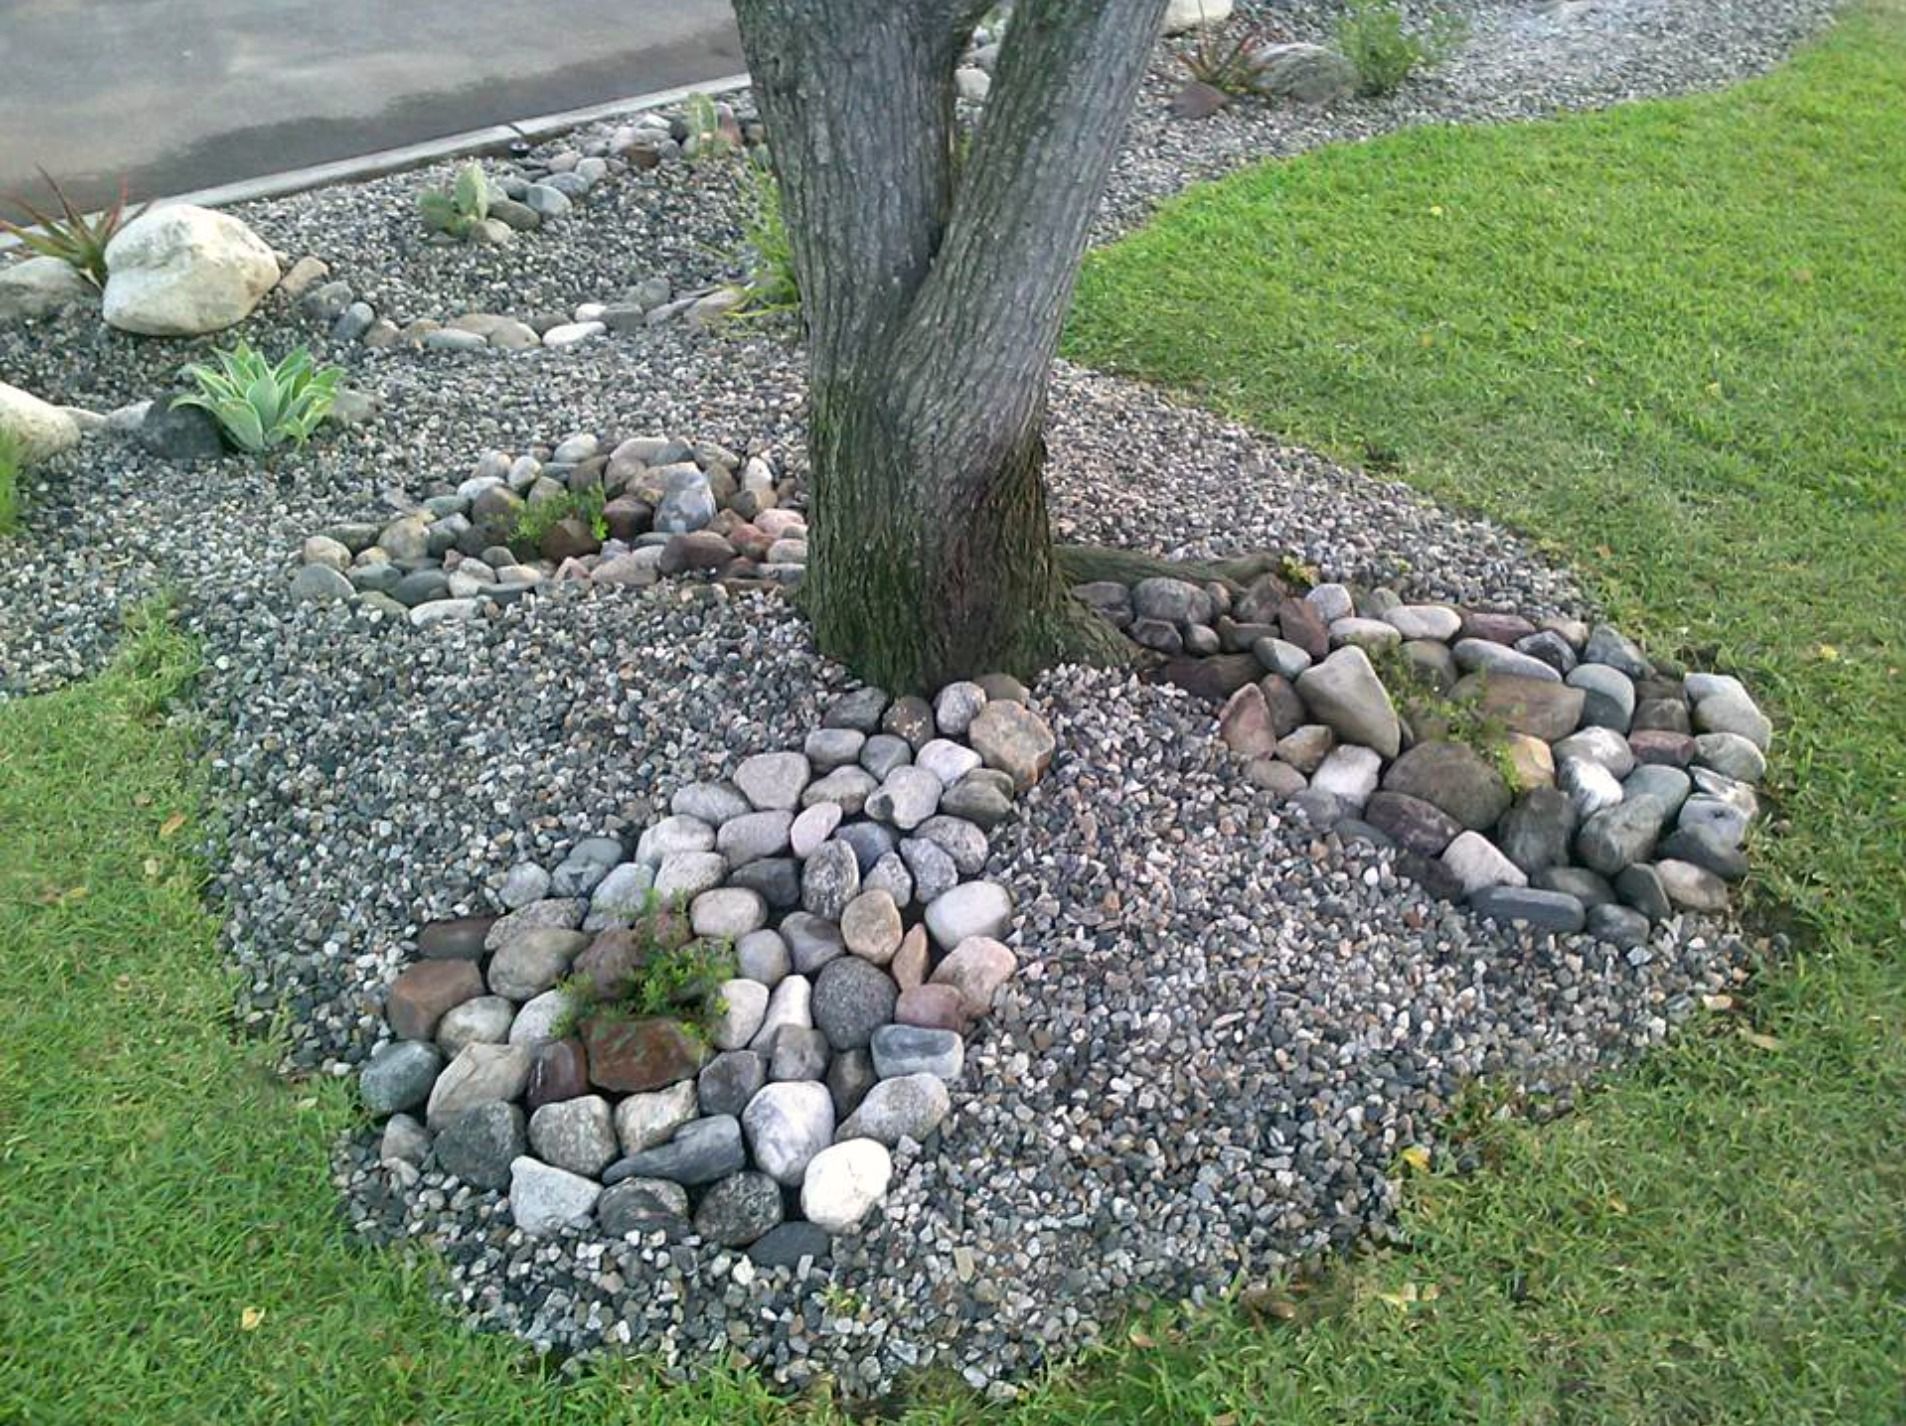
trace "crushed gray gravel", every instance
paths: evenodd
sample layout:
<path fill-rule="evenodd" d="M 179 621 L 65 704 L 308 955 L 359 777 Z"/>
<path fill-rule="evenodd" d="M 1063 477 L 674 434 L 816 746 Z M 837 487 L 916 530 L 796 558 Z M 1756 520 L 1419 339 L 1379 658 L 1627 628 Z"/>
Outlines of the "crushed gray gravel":
<path fill-rule="evenodd" d="M 1060 740 L 1053 771 L 994 840 L 987 874 L 1013 891 L 1021 975 L 977 1039 L 938 1142 L 901 1154 L 885 1217 L 807 1273 L 685 1243 L 523 1238 L 494 1194 L 383 1168 L 368 1137 L 341 1146 L 337 1172 L 355 1224 L 373 1240 L 435 1239 L 454 1272 L 449 1295 L 476 1319 L 562 1351 L 632 1341 L 684 1374 L 709 1351 L 735 1348 L 790 1386 L 826 1371 L 863 1396 L 932 1361 L 1004 1396 L 1027 1370 L 1095 1338 L 1136 1290 L 1199 1297 L 1384 1229 L 1399 1149 L 1433 1139 L 1439 1113 L 1478 1074 L 1553 1092 L 1655 1043 L 1743 964 L 1737 940 L 1685 918 L 1633 953 L 1574 937 L 1518 936 L 1429 899 L 1378 851 L 1325 838 L 1248 790 L 1202 704 L 1113 673 L 1057 670 L 1035 690 Z M 669 583 L 641 592 L 574 585 L 476 623 L 419 631 L 346 609 L 294 605 L 285 592 L 304 535 L 455 486 L 485 448 L 528 451 L 576 431 L 685 434 L 801 461 L 800 352 L 772 331 L 648 330 L 560 351 L 454 354 L 336 350 L 270 303 L 240 334 L 316 340 L 380 406 L 369 419 L 275 462 L 169 467 L 103 435 L 43 471 L 0 569 L 0 698 L 54 688 L 101 666 L 130 604 L 170 588 L 209 660 L 201 691 L 223 830 L 213 884 L 251 1023 L 290 1012 L 293 1066 L 349 1074 L 381 1033 L 380 994 L 424 920 L 487 909 L 513 863 L 554 863 L 580 838 L 642 825 L 673 789 L 759 750 L 795 745 L 843 679 L 783 600 Z M 1584 612 L 1579 588 L 1506 532 L 1108 377 L 1062 368 L 1052 399 L 1053 501 L 1060 535 L 1196 556 L 1286 547 L 1331 576 L 1532 614 Z M 1389 100 L 1309 116 L 1234 109 L 1196 125 L 1165 122 L 1173 60 L 1156 66 L 1106 210 L 1107 232 L 1138 218 L 1157 195 L 1250 158 L 1427 120 L 1516 117 L 1714 85 L 1765 68 L 1828 15 L 1824 0 L 1591 0 L 1541 6 L 1472 0 L 1472 41 L 1456 63 Z M 425 247 L 414 214 L 417 174 L 249 207 L 242 214 L 283 251 L 324 255 L 382 308 L 407 315 L 571 307 L 663 271 L 681 286 L 721 276 L 740 212 L 732 173 L 668 166 L 593 193 L 583 213 L 500 252 Z M 104 410 L 158 393 L 203 344 L 139 342 L 77 315 L 0 334 L 0 373 L 49 398 Z M 1324 9 L 1307 3 L 1279 19 L 1310 35 Z"/>

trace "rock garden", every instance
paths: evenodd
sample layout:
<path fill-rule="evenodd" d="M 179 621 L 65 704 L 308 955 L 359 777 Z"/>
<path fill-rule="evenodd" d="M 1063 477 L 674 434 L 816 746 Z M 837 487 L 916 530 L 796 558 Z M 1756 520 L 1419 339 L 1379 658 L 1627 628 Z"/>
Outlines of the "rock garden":
<path fill-rule="evenodd" d="M 1143 573 L 1076 582 L 1073 595 L 1133 645 L 1127 668 L 1057 667 L 1028 687 L 1001 673 L 906 697 L 861 684 L 817 652 L 797 599 L 809 551 L 799 322 L 759 301 L 762 128 L 746 92 L 562 134 L 535 149 L 215 212 L 171 204 L 132 217 L 104 249 L 100 285 L 54 255 L 0 261 L 0 422 L 20 463 L 21 526 L 0 539 L 0 697 L 43 691 L 98 669 L 127 610 L 164 593 L 205 649 L 206 764 L 227 826 L 210 860 L 244 1027 L 287 1029 L 289 1071 L 353 1080 L 365 1122 L 336 1152 L 336 1181 L 355 1233 L 440 1259 L 457 1309 L 553 1352 L 636 1347 L 672 1373 L 735 1352 L 790 1389 L 826 1376 L 857 1397 L 937 1365 L 998 1396 L 1153 1294 L 1206 1301 L 1385 1232 L 1399 1162 L 1478 1081 L 1555 1096 L 1648 1047 L 1746 972 L 1729 907 L 1764 822 L 1760 785 L 1778 734 L 1737 679 L 1652 652 L 1602 617 L 1566 570 L 1505 530 L 1110 377 L 1062 367 L 1047 428 L 1055 532 L 1153 556 Z M 1770 65 L 1826 14 L 1814 0 L 1541 5 L 1469 0 L 1441 64 L 1380 95 L 1332 83 L 1336 9 L 1206 6 L 1162 39 L 1098 225 L 1109 236 L 1186 183 L 1248 160 L 1424 121 L 1517 117 L 1711 85 Z M 1251 57 L 1252 83 L 1201 106 L 1183 96 L 1222 44 Z M 988 18 L 960 71 L 963 109 L 983 116 L 1002 19 Z M 263 371 L 283 401 L 248 401 Z"/>

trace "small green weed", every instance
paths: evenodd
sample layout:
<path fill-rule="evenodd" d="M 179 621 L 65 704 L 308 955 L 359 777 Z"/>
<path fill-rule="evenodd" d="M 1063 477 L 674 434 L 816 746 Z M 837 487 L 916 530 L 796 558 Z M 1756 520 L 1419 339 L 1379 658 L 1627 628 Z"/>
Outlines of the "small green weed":
<path fill-rule="evenodd" d="M 242 341 L 232 350 L 215 353 L 216 367 L 191 363 L 181 373 L 199 389 L 176 398 L 172 407 L 193 406 L 211 412 L 229 439 L 239 448 L 254 455 L 290 442 L 301 447 L 329 412 L 343 374 L 339 367 L 316 367 L 307 348 L 300 345 L 275 365 Z"/>
<path fill-rule="evenodd" d="M 777 179 L 770 169 L 750 164 L 746 183 L 749 207 L 743 226 L 743 241 L 734 256 L 748 273 L 744 288 L 748 299 L 742 310 L 764 314 L 800 311 L 801 293 Z"/>
<path fill-rule="evenodd" d="M 1417 33 L 1406 29 L 1396 0 L 1351 0 L 1337 31 L 1338 46 L 1356 69 L 1359 78 L 1358 93 L 1367 97 L 1388 95 L 1416 70 L 1441 63 L 1452 55 L 1466 37 L 1466 27 L 1459 17 L 1447 12 L 1438 12 L 1427 28 Z"/>
<path fill-rule="evenodd" d="M 559 1038 L 574 1034 L 593 1021 L 674 1017 L 692 1034 L 705 1035 L 709 1022 L 725 1009 L 717 988 L 736 974 L 731 948 L 724 942 L 692 937 L 681 907 L 664 907 L 651 892 L 629 931 L 639 939 L 638 967 L 614 992 L 605 994 L 589 974 L 568 976 L 559 985 L 564 1007 L 551 1032 Z"/>
<path fill-rule="evenodd" d="M 555 525 L 573 517 L 584 521 L 598 540 L 607 539 L 608 529 L 605 513 L 606 498 L 601 486 L 591 486 L 579 491 L 566 491 L 562 495 L 527 503 L 519 513 L 509 543 L 535 548 Z"/>
<path fill-rule="evenodd" d="M 423 220 L 429 228 L 446 233 L 461 240 L 467 240 L 479 224 L 488 218 L 491 204 L 496 195 L 491 183 L 478 162 L 470 161 L 460 168 L 449 189 L 432 189 L 418 194 L 417 203 Z"/>
<path fill-rule="evenodd" d="M 117 200 L 95 218 L 89 218 L 43 168 L 37 171 L 53 193 L 62 212 L 58 215 L 46 213 L 23 198 L 9 194 L 9 200 L 34 220 L 25 227 L 0 218 L 0 233 L 11 234 L 33 253 L 65 261 L 95 286 L 103 288 L 107 277 L 105 249 L 121 229 L 146 211 L 147 204 L 127 213 L 127 191 L 123 181 Z"/>

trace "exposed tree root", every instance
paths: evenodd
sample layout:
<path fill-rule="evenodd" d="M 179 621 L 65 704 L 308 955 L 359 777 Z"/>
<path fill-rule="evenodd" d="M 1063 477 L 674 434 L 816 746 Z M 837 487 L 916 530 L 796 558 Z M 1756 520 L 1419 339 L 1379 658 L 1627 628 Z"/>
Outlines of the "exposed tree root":
<path fill-rule="evenodd" d="M 1226 561 L 1175 560 L 1121 548 L 1081 545 L 1062 545 L 1055 547 L 1055 557 L 1069 584 L 1108 580 L 1129 585 L 1147 577 L 1167 577 L 1199 582 L 1221 582 L 1238 592 L 1265 573 L 1277 573 L 1283 565 L 1282 557 L 1266 552 Z"/>

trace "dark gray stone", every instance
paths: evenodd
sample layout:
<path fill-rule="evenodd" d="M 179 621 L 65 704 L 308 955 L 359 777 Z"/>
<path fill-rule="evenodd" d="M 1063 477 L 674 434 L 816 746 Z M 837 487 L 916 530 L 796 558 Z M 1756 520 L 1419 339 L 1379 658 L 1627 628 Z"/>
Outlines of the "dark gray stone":
<path fill-rule="evenodd" d="M 1420 743 L 1397 758 L 1382 782 L 1385 790 L 1405 794 L 1433 804 L 1469 830 L 1484 831 L 1494 825 L 1510 805 L 1510 792 L 1500 773 L 1488 761 L 1464 744 L 1442 741 Z"/>
<path fill-rule="evenodd" d="M 364 1106 L 371 1114 L 381 1116 L 424 1105 L 444 1063 L 443 1057 L 434 1045 L 422 1041 L 400 1040 L 387 1043 L 376 1052 L 361 1073 L 359 1088 Z"/>
<path fill-rule="evenodd" d="M 597 1202 L 596 1213 L 598 1225 L 606 1237 L 619 1238 L 630 1232 L 668 1231 L 673 1238 L 687 1232 L 688 1199 L 684 1190 L 672 1182 L 638 1179 L 630 1179 L 606 1189 Z"/>
<path fill-rule="evenodd" d="M 1477 890 L 1469 897 L 1471 908 L 1480 914 L 1502 922 L 1521 921 L 1538 928 L 1563 933 L 1579 932 L 1585 924 L 1585 908 L 1578 899 L 1565 893 L 1528 888 L 1498 886 Z"/>
<path fill-rule="evenodd" d="M 843 956 L 823 965 L 813 985 L 812 1012 L 814 1022 L 837 1052 L 867 1047 L 876 1028 L 892 1021 L 899 988 L 884 971 L 857 956 Z"/>
<path fill-rule="evenodd" d="M 1737 847 L 1729 845 L 1724 838 L 1706 825 L 1683 826 L 1671 833 L 1660 843 L 1658 851 L 1661 858 L 1683 861 L 1708 871 L 1728 881 L 1740 881 L 1748 872 L 1747 856 Z"/>
<path fill-rule="evenodd" d="M 795 972 L 811 977 L 829 963 L 846 953 L 845 944 L 836 921 L 805 912 L 794 912 L 783 918 L 779 932 L 787 944 Z"/>
<path fill-rule="evenodd" d="M 1669 814 L 1659 802 L 1650 797 L 1630 798 L 1613 807 L 1594 814 L 1583 825 L 1576 838 L 1577 851 L 1583 863 L 1606 876 L 1617 876 L 1623 868 L 1647 858 Z"/>
<path fill-rule="evenodd" d="M 797 1268 L 804 1257 L 820 1263 L 830 1256 L 831 1241 L 827 1233 L 813 1223 L 797 1220 L 783 1223 L 772 1229 L 748 1247 L 747 1254 L 750 1260 L 760 1266 Z"/>
<path fill-rule="evenodd" d="M 1604 904 L 1588 908 L 1586 926 L 1588 933 L 1597 939 L 1608 942 L 1624 949 L 1630 949 L 1647 944 L 1650 934 L 1650 919 L 1642 913 L 1629 907 L 1613 904 Z"/>
<path fill-rule="evenodd" d="M 775 1036 L 768 1074 L 770 1082 L 806 1081 L 822 1079 L 828 1067 L 830 1052 L 827 1036 L 818 1028 L 791 1025 L 784 1028 Z"/>
<path fill-rule="evenodd" d="M 1531 883 L 1538 889 L 1564 893 L 1572 896 L 1589 908 L 1616 903 L 1616 891 L 1606 878 L 1586 868 L 1556 865 L 1544 868 L 1531 876 Z"/>
<path fill-rule="evenodd" d="M 1622 902 L 1652 921 L 1659 921 L 1672 914 L 1672 905 L 1659 876 L 1654 867 L 1645 863 L 1639 863 L 1626 868 L 1615 878 L 1615 888 Z"/>
<path fill-rule="evenodd" d="M 631 1177 L 657 1178 L 689 1186 L 708 1183 L 740 1171 L 747 1163 L 740 1122 L 735 1116 L 716 1116 L 693 1120 L 679 1128 L 669 1141 L 618 1160 L 604 1172 L 603 1181 L 609 1186 Z"/>
<path fill-rule="evenodd" d="M 833 1099 L 837 1121 L 843 1121 L 851 1115 L 877 1080 L 869 1050 L 853 1049 L 834 1054 L 824 1081 Z"/>
<path fill-rule="evenodd" d="M 1565 863 L 1576 823 L 1573 807 L 1567 795 L 1552 787 L 1537 787 L 1524 794 L 1503 817 L 1494 837 L 1506 856 L 1524 872 L 1531 875 L 1545 868 Z"/>
<path fill-rule="evenodd" d="M 765 1173 L 742 1172 L 716 1182 L 706 1192 L 695 1212 L 693 1222 L 696 1232 L 707 1241 L 729 1248 L 744 1247 L 756 1241 L 782 1221 L 783 1209 L 781 1187 Z"/>
<path fill-rule="evenodd" d="M 502 1190 L 510 1185 L 510 1162 L 527 1151 L 526 1122 L 522 1109 L 514 1103 L 491 1101 L 474 1106 L 451 1117 L 436 1138 L 434 1146 L 439 1168 L 465 1182 L 482 1188 Z"/>
<path fill-rule="evenodd" d="M 767 1080 L 767 1061 L 763 1055 L 749 1050 L 734 1050 L 718 1054 L 702 1069 L 697 1078 L 697 1103 L 702 1116 L 738 1116 Z"/>
<path fill-rule="evenodd" d="M 725 884 L 754 890 L 761 895 L 771 909 L 785 911 L 800 905 L 801 893 L 800 864 L 791 858 L 763 858 L 731 871 Z"/>

